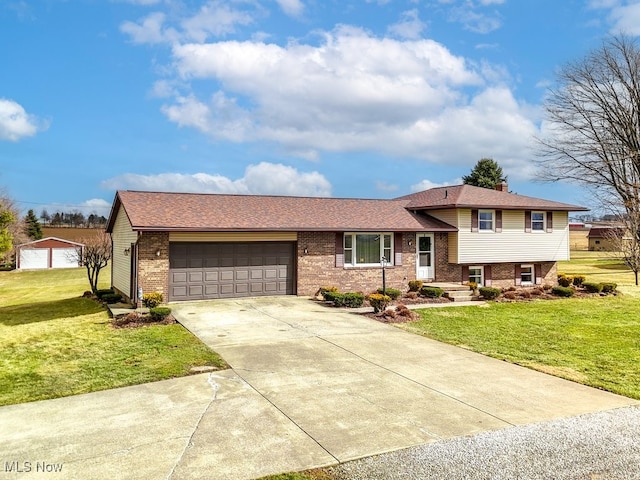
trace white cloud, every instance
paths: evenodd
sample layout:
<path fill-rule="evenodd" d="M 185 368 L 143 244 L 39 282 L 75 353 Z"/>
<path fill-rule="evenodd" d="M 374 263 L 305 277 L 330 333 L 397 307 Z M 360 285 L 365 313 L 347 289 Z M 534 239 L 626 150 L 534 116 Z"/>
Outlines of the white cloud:
<path fill-rule="evenodd" d="M 143 18 L 140 23 L 128 21 L 121 23 L 120 30 L 124 33 L 128 34 L 134 43 L 143 44 L 155 44 L 176 41 L 179 36 L 177 31 L 172 28 L 164 28 L 164 23 L 166 19 L 166 14 L 159 12 L 154 12 Z"/>
<path fill-rule="evenodd" d="M 297 17 L 301 16 L 304 10 L 304 4 L 299 0 L 276 0 L 280 7 L 284 12 L 286 14 L 293 17 Z"/>
<path fill-rule="evenodd" d="M 28 114 L 22 106 L 16 102 L 12 100 L 4 98 L 0 98 L 0 140 L 17 141 L 23 138 L 33 136 L 40 130 L 46 130 L 48 127 L 48 122 L 42 121 L 33 115 Z"/>
<path fill-rule="evenodd" d="M 263 194 L 305 196 L 330 196 L 332 189 L 330 184 L 324 176 L 316 171 L 310 172 L 300 172 L 293 167 L 265 162 L 254 165 L 250 165 L 246 168 L 244 177 L 234 180 L 221 175 L 214 175 L 203 173 L 189 174 L 169 173 L 153 175 L 126 174 L 103 181 L 102 187 L 108 189 L 127 189 L 153 191 L 171 191 L 209 193 L 248 194 Z"/>
<path fill-rule="evenodd" d="M 420 38 L 421 34 L 425 27 L 425 25 L 419 18 L 417 9 L 402 12 L 402 18 L 399 22 L 389 26 L 388 31 L 393 34 L 401 38 L 414 39 Z"/>
<path fill-rule="evenodd" d="M 410 190 L 412 192 L 417 192 L 439 187 L 455 185 L 459 185 L 463 183 L 462 178 L 457 178 L 449 182 L 449 181 L 440 183 L 434 182 L 428 179 L 424 179 L 419 182 L 415 184 L 411 185 Z"/>
<path fill-rule="evenodd" d="M 623 33 L 631 35 L 640 35 L 640 3 L 633 3 L 628 5 L 614 7 L 611 12 L 608 19 L 613 25 L 611 29 L 612 33 Z"/>
<path fill-rule="evenodd" d="M 218 140 L 237 142 L 274 142 L 290 154 L 317 159 L 321 152 L 373 151 L 390 156 L 418 158 L 431 162 L 467 165 L 486 154 L 525 163 L 529 160 L 528 140 L 536 131 L 537 114 L 529 106 L 519 104 L 505 84 L 511 80 L 505 68 L 484 63 L 474 65 L 455 55 L 439 43 L 426 39 L 410 41 L 375 37 L 359 29 L 344 26 L 325 33 L 319 45 L 292 43 L 285 46 L 247 41 L 230 41 L 202 44 L 175 45 L 173 49 L 174 65 L 178 78 L 185 84 L 197 78 L 200 89 L 209 82 L 215 92 L 208 98 L 201 98 L 193 92 L 176 96 L 162 108 L 165 115 L 180 126 L 195 128 Z"/>
<path fill-rule="evenodd" d="M 397 191 L 399 187 L 397 184 L 392 184 L 385 181 L 376 181 L 375 184 L 376 189 L 383 192 L 388 193 Z"/>
<path fill-rule="evenodd" d="M 450 16 L 452 20 L 463 24 L 466 29 L 476 33 L 485 34 L 489 33 L 498 29 L 502 26 L 502 21 L 497 13 L 489 14 L 478 12 L 468 5 L 452 9 Z"/>
<path fill-rule="evenodd" d="M 129 36 L 134 43 L 143 44 L 155 44 L 166 43 L 170 44 L 181 41 L 188 41 L 203 42 L 212 37 L 221 37 L 236 32 L 238 27 L 253 24 L 253 15 L 252 11 L 235 8 L 220 0 L 209 0 L 195 14 L 170 19 L 164 12 L 153 12 L 142 18 L 136 22 L 126 21 L 120 25 L 120 30 Z M 168 26 L 173 23 L 176 26 Z"/>

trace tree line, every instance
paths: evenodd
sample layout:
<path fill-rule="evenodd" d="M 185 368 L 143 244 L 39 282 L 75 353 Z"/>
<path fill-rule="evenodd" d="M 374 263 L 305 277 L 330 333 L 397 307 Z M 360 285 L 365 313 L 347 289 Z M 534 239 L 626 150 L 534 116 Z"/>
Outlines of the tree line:
<path fill-rule="evenodd" d="M 78 211 L 66 212 L 56 212 L 50 215 L 45 208 L 41 213 L 39 217 L 43 226 L 61 226 L 81 228 L 98 228 L 103 227 L 107 224 L 107 219 L 105 216 L 92 213 L 87 216 Z"/>

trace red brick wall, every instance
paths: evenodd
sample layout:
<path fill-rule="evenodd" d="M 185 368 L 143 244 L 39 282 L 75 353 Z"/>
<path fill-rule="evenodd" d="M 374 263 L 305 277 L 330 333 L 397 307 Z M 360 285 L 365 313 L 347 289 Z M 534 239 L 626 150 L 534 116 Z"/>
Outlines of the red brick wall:
<path fill-rule="evenodd" d="M 139 281 L 138 286 L 142 288 L 144 293 L 159 292 L 163 294 L 165 301 L 168 297 L 169 249 L 169 234 L 166 232 L 154 232 L 150 233 L 144 232 L 138 241 L 138 262 L 139 266 L 138 277 Z M 157 254 L 158 250 L 160 253 L 159 257 Z"/>
<path fill-rule="evenodd" d="M 382 269 L 378 267 L 367 268 L 353 267 L 348 268 L 335 266 L 335 240 L 336 234 L 332 232 L 298 232 L 298 267 L 297 290 L 298 295 L 314 295 L 321 286 L 337 286 L 341 292 L 360 291 L 364 293 L 369 293 L 382 286 Z M 415 233 L 403 233 L 402 238 L 402 266 L 390 266 L 385 268 L 386 280 L 386 286 L 406 291 L 408 281 L 415 278 L 416 271 L 415 264 Z M 411 239 L 413 246 L 407 245 Z M 303 253 L 306 247 L 307 253 Z"/>

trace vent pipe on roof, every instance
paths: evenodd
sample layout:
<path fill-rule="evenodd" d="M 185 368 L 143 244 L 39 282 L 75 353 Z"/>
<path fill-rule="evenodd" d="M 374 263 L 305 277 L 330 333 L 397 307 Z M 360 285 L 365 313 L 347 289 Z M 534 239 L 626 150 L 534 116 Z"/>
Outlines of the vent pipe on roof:
<path fill-rule="evenodd" d="M 445 199 L 449 198 L 448 197 L 448 190 L 445 190 Z"/>

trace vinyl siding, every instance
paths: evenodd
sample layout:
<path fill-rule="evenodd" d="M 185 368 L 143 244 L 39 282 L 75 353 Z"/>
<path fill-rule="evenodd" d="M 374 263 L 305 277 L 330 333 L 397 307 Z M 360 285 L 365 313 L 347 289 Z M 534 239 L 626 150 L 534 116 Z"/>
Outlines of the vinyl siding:
<path fill-rule="evenodd" d="M 169 242 L 241 242 L 264 241 L 297 241 L 297 232 L 170 232 L 169 237 Z"/>
<path fill-rule="evenodd" d="M 541 232 L 524 233 L 524 210 L 503 210 L 502 219 L 502 225 L 503 229 L 501 233 L 471 232 L 471 209 L 460 209 L 458 216 L 459 221 L 457 239 L 457 251 L 454 256 L 450 250 L 449 261 L 453 263 L 469 264 L 476 263 L 536 262 L 569 260 L 569 241 L 568 212 L 553 211 L 553 233 Z"/>
<path fill-rule="evenodd" d="M 426 211 L 427 214 L 435 218 L 451 225 L 458 228 L 459 218 L 459 211 L 455 209 L 444 209 L 442 210 L 430 210 Z"/>
<path fill-rule="evenodd" d="M 112 267 L 112 286 L 116 288 L 127 295 L 130 293 L 131 281 L 131 251 L 128 256 L 124 254 L 125 249 L 130 248 L 132 243 L 136 243 L 137 239 L 137 233 L 133 231 L 123 207 L 121 206 L 118 212 L 114 225 L 112 233 L 113 250 Z"/>

